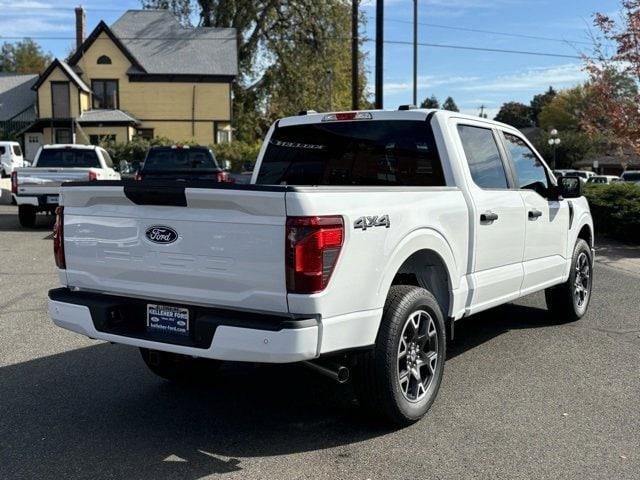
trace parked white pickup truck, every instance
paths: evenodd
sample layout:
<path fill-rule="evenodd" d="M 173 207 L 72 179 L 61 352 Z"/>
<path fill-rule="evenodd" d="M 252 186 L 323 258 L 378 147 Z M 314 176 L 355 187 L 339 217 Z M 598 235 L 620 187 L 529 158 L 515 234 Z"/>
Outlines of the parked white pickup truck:
<path fill-rule="evenodd" d="M 24 227 L 34 227 L 37 212 L 45 211 L 53 212 L 58 205 L 60 185 L 66 182 L 77 181 L 120 180 L 120 174 L 114 170 L 112 161 L 107 151 L 100 147 L 89 145 L 61 144 L 43 146 L 38 150 L 32 167 L 15 169 L 11 175 L 11 185 L 13 197 L 18 205 L 18 212 L 20 224 Z"/>
<path fill-rule="evenodd" d="M 146 364 L 158 375 L 176 381 L 210 374 L 216 361 L 275 362 L 303 362 L 343 382 L 351 375 L 364 406 L 401 426 L 421 419 L 434 400 L 442 378 L 447 338 L 452 336 L 455 320 L 545 289 L 550 322 L 574 321 L 586 313 L 591 294 L 593 255 L 593 223 L 578 177 L 563 176 L 560 186 L 542 159 L 518 130 L 503 124 L 450 112 L 402 108 L 398 111 L 372 111 L 302 115 L 279 120 L 269 131 L 249 186 L 201 182 L 110 182 L 63 184 L 54 237 L 55 257 L 63 287 L 49 291 L 49 312 L 55 324 L 92 338 L 139 347 Z"/>

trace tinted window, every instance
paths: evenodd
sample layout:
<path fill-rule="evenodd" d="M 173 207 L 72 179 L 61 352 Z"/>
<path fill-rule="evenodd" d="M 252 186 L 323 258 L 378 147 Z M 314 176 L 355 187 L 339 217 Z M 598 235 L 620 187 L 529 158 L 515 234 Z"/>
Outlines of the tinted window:
<path fill-rule="evenodd" d="M 459 133 L 473 180 L 475 184 L 482 188 L 493 188 L 504 189 L 508 188 L 507 178 L 504 167 L 496 141 L 492 130 L 485 128 L 461 125 L 458 128 Z"/>
<path fill-rule="evenodd" d="M 622 174 L 622 179 L 626 181 L 640 181 L 640 172 L 626 172 Z"/>
<path fill-rule="evenodd" d="M 506 146 L 510 154 L 515 167 L 517 179 L 518 188 L 527 189 L 531 189 L 539 191 L 548 189 L 548 182 L 545 168 L 533 151 L 529 148 L 523 140 L 513 135 L 505 133 Z"/>
<path fill-rule="evenodd" d="M 260 168 L 257 184 L 318 185 L 336 185 L 441 186 L 445 184 L 442 169 L 430 127 L 425 121 L 364 121 L 330 122 L 277 128 L 271 138 Z"/>
<path fill-rule="evenodd" d="M 20 146 L 18 145 L 14 145 L 13 147 L 13 151 L 16 156 L 22 156 L 22 151 Z"/>
<path fill-rule="evenodd" d="M 113 162 L 109 154 L 106 150 L 102 149 L 101 148 L 101 152 L 104 160 L 107 167 L 112 168 L 113 168 Z"/>
<path fill-rule="evenodd" d="M 74 149 L 43 149 L 37 161 L 37 167 L 54 168 L 99 168 L 100 166 L 96 152 L 94 150 Z"/>
<path fill-rule="evenodd" d="M 181 171 L 197 169 L 199 170 L 214 169 L 218 170 L 219 168 L 211 151 L 204 148 L 168 148 L 152 148 L 148 153 L 143 166 L 144 172 L 157 171 Z"/>
<path fill-rule="evenodd" d="M 4 146 L 0 146 L 0 155 L 4 155 L 6 152 L 6 148 Z"/>

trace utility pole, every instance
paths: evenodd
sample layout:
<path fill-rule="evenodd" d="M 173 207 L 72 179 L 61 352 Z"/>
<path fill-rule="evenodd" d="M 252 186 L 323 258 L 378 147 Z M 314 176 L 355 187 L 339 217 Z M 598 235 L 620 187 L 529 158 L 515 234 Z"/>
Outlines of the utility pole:
<path fill-rule="evenodd" d="M 479 117 L 481 118 L 485 118 L 484 111 L 486 107 L 483 105 L 481 105 L 480 109 L 480 113 Z"/>
<path fill-rule="evenodd" d="M 359 54 L 358 50 L 359 46 L 359 0 L 352 0 L 352 53 L 351 51 L 352 59 L 352 110 L 359 110 Z"/>
<path fill-rule="evenodd" d="M 383 109 L 383 55 L 384 33 L 383 16 L 384 18 L 384 9 L 383 0 L 376 0 L 376 37 L 375 60 L 375 109 Z"/>
<path fill-rule="evenodd" d="M 417 105 L 417 65 L 418 51 L 417 53 L 418 45 L 418 0 L 413 0 L 414 5 L 413 16 L 414 16 L 413 31 L 413 101 L 413 105 Z"/>

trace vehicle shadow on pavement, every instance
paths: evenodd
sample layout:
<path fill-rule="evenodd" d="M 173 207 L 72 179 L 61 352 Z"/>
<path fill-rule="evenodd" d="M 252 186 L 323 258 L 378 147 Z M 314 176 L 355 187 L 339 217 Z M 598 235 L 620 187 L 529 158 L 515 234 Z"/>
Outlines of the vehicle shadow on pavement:
<path fill-rule="evenodd" d="M 546 309 L 518 304 L 506 304 L 457 321 L 455 325 L 455 334 L 454 341 L 448 342 L 447 360 L 451 359 L 471 349 L 511 330 L 546 328 L 561 322 L 554 322 L 550 314 Z"/>
<path fill-rule="evenodd" d="M 350 385 L 339 385 L 298 365 L 226 364 L 216 375 L 214 386 L 179 386 L 159 379 L 147 371 L 136 349 L 102 343 L 97 345 L 0 368 L 0 478 L 113 478 L 196 479 L 207 475 L 243 470 L 243 458 L 268 457 L 348 445 L 390 433 L 361 416 Z M 473 317 L 459 324 L 456 341 L 451 344 L 449 357 L 454 357 L 511 329 L 544 327 L 550 325 L 545 311 L 535 308 L 509 305 L 485 314 L 486 318 Z"/>
<path fill-rule="evenodd" d="M 53 215 L 40 214 L 36 215 L 36 225 L 32 228 L 26 228 L 21 226 L 18 220 L 18 211 L 16 206 L 14 213 L 0 213 L 0 231 L 18 232 L 33 231 L 51 231 L 55 222 L 55 216 Z"/>
<path fill-rule="evenodd" d="M 214 386 L 177 386 L 157 378 L 147 371 L 136 349 L 105 344 L 94 346 L 0 368 L 0 478 L 113 478 L 196 479 L 207 475 L 242 470 L 242 458 L 274 456 L 295 452 L 315 450 L 362 441 L 385 432 L 353 418 L 357 413 L 345 386 L 341 386 L 298 365 L 280 366 L 241 364 L 224 365 Z"/>

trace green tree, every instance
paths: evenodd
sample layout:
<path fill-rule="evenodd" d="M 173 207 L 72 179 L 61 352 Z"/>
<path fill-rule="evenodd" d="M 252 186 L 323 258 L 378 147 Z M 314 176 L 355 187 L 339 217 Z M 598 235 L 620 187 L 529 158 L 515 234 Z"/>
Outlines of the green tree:
<path fill-rule="evenodd" d="M 451 96 L 450 96 L 448 97 L 447 97 L 442 106 L 443 109 L 446 110 L 454 112 L 459 112 L 459 107 L 458 109 L 457 105 Z"/>
<path fill-rule="evenodd" d="M 251 142 L 262 137 L 270 124 L 275 118 L 308 109 L 325 110 L 331 108 L 335 110 L 349 109 L 351 105 L 350 87 L 351 64 L 350 57 L 351 16 L 351 0 L 344 0 L 142 0 L 145 8 L 169 8 L 185 23 L 194 15 L 198 15 L 200 26 L 232 27 L 237 29 L 239 72 L 239 79 L 234 85 L 234 120 L 237 138 Z M 360 55 L 360 102 L 365 105 L 367 96 L 366 83 L 365 53 Z M 367 18 L 362 14 L 361 23 Z"/>
<path fill-rule="evenodd" d="M 531 109 L 530 107 L 519 102 L 508 102 L 503 104 L 495 118 L 495 120 L 511 125 L 517 128 L 524 128 L 532 126 L 531 117 Z"/>
<path fill-rule="evenodd" d="M 530 103 L 531 113 L 531 118 L 534 126 L 539 126 L 539 115 L 543 108 L 547 105 L 554 99 L 557 94 L 557 92 L 550 86 L 546 92 L 534 96 Z"/>
<path fill-rule="evenodd" d="M 556 94 L 541 110 L 538 117 L 540 127 L 547 130 L 555 128 L 561 131 L 581 131 L 581 122 L 585 106 L 590 101 L 588 95 L 588 89 L 583 86 L 578 86 L 571 89 L 564 90 Z"/>
<path fill-rule="evenodd" d="M 40 45 L 30 38 L 27 38 L 23 40 L 15 43 L 9 43 L 5 42 L 0 49 L 1 53 L 0 64 L 0 71 L 22 74 L 41 74 L 52 60 L 52 55 L 43 51 Z"/>
<path fill-rule="evenodd" d="M 439 109 L 440 107 L 439 101 L 435 95 L 431 95 L 431 97 L 428 97 L 424 99 L 420 105 L 420 108 L 429 109 Z"/>

